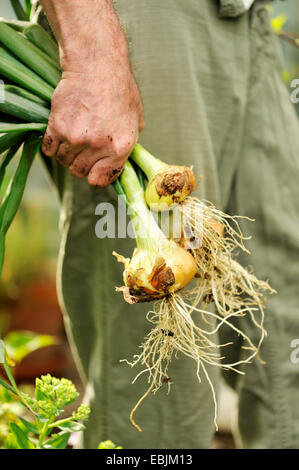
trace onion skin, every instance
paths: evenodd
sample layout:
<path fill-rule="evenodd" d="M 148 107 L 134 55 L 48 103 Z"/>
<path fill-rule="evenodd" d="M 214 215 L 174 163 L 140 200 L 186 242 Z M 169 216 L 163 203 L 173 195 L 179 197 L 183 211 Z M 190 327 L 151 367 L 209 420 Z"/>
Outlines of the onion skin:
<path fill-rule="evenodd" d="M 194 189 L 195 179 L 192 169 L 185 166 L 167 165 L 165 169 L 155 175 L 155 177 L 151 179 L 146 189 L 145 196 L 146 201 L 150 208 L 155 211 L 165 211 L 185 200 L 191 193 Z"/>
<path fill-rule="evenodd" d="M 197 265 L 192 255 L 172 241 L 166 240 L 163 247 L 156 255 L 149 256 L 148 252 L 140 249 L 135 250 L 131 260 L 123 258 L 123 257 L 114 253 L 118 260 L 125 264 L 124 279 L 125 287 L 118 289 L 123 292 L 125 300 L 130 303 L 142 302 L 155 300 L 173 293 L 183 288 L 195 277 L 197 270 Z"/>

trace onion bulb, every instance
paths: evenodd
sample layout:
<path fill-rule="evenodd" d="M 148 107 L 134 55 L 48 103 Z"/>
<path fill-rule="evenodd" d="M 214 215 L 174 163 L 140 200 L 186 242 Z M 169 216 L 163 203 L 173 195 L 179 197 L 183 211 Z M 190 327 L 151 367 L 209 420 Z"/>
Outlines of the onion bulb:
<path fill-rule="evenodd" d="M 136 237 L 136 248 L 130 260 L 114 252 L 118 260 L 124 264 L 125 268 L 123 276 L 125 286 L 120 289 L 123 293 L 126 301 L 132 303 L 148 301 L 166 296 L 184 288 L 195 276 L 197 269 L 196 261 L 191 254 L 172 240 L 168 240 L 156 222 L 146 205 L 143 192 L 132 165 L 128 161 L 120 178 L 120 183 L 124 189 L 129 203 L 133 227 Z"/>
<path fill-rule="evenodd" d="M 193 170 L 187 166 L 169 165 L 156 158 L 152 155 L 139 144 L 134 148 L 131 158 L 142 169 L 149 181 L 145 192 L 145 199 L 148 205 L 152 210 L 161 212 L 162 211 L 168 210 L 184 200 L 189 196 L 194 189 L 195 181 Z"/>

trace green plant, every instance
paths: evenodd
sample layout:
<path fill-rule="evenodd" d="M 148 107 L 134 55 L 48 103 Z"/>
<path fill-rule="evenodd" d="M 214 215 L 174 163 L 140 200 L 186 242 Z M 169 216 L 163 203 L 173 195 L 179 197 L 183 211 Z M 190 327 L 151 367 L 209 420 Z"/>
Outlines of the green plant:
<path fill-rule="evenodd" d="M 81 421 L 87 420 L 90 411 L 88 406 L 83 404 L 67 418 L 59 419 L 60 415 L 64 412 L 64 408 L 76 401 L 79 395 L 74 384 L 66 378 L 55 378 L 48 374 L 36 379 L 33 397 L 20 389 L 16 383 L 9 365 L 20 361 L 33 351 L 55 343 L 55 338 L 45 335 L 36 335 L 30 332 L 10 332 L 4 341 L 0 340 L 0 360 L 10 383 L 0 378 L 0 446 L 4 444 L 6 448 L 25 449 L 56 448 L 61 449 L 66 447 L 71 433 L 81 431 L 85 428 Z M 25 412 L 29 415 L 28 419 L 23 418 Z M 59 432 L 53 433 L 56 428 Z"/>
<path fill-rule="evenodd" d="M 23 417 L 26 412 L 26 408 L 22 404 L 17 398 L 15 394 L 13 394 L 3 387 L 0 387 L 0 449 L 6 448 L 9 434 L 10 434 L 10 423 L 17 423 L 19 419 L 18 416 Z"/>
<path fill-rule="evenodd" d="M 39 335 L 32 332 L 26 331 L 10 331 L 5 338 L 5 347 L 8 355 L 11 360 L 16 363 L 20 363 L 23 359 L 33 352 L 37 350 L 45 347 L 54 345 L 57 342 L 55 337 L 48 335 Z"/>
<path fill-rule="evenodd" d="M 115 449 L 123 449 L 123 447 L 121 446 L 117 446 L 110 440 L 106 440 L 108 441 L 104 441 L 99 444 L 98 449 L 104 449 L 108 450 Z"/>
<path fill-rule="evenodd" d="M 65 378 L 60 379 L 53 377 L 49 374 L 36 379 L 35 384 L 35 392 L 33 397 L 19 390 L 14 380 L 6 359 L 5 358 L 4 367 L 10 382 L 10 384 L 0 378 L 0 385 L 8 392 L 15 395 L 21 405 L 26 408 L 30 415 L 30 419 L 19 417 L 16 421 L 14 412 L 9 418 L 9 432 L 6 441 L 6 448 L 11 449 L 62 449 L 66 448 L 72 432 L 78 432 L 84 430 L 85 427 L 82 422 L 88 419 L 90 411 L 88 406 L 83 404 L 67 418 L 59 419 L 65 407 L 76 401 L 79 395 L 74 384 L 69 380 Z M 10 401 L 6 392 L 4 396 L 7 405 Z"/>

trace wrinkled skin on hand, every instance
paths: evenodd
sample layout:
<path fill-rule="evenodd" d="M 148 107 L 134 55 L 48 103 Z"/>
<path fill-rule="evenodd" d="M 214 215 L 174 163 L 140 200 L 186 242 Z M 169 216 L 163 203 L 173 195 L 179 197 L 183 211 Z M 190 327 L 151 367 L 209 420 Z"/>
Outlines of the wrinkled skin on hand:
<path fill-rule="evenodd" d="M 144 119 L 142 103 L 137 85 L 131 72 L 128 59 L 116 55 L 102 58 L 98 61 L 94 60 L 90 63 L 77 63 L 65 68 L 60 82 L 53 96 L 52 103 L 52 110 L 47 130 L 44 137 L 42 150 L 46 156 L 56 156 L 59 163 L 69 167 L 71 174 L 78 178 L 87 177 L 90 184 L 99 187 L 104 187 L 115 181 L 121 172 L 126 161 L 137 142 L 140 132 L 144 126 Z"/>

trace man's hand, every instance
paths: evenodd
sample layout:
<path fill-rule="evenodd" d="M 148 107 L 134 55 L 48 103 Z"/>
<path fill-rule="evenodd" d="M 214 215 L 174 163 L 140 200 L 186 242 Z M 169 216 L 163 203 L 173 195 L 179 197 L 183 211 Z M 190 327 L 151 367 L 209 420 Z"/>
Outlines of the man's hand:
<path fill-rule="evenodd" d="M 47 131 L 44 137 L 42 151 L 49 156 L 55 156 L 60 163 L 69 167 L 72 174 L 77 177 L 88 176 L 89 183 L 95 186 L 103 187 L 113 182 L 118 176 L 137 141 L 144 124 L 143 110 L 139 91 L 130 69 L 127 44 L 117 17 L 109 0 L 91 0 L 87 2 L 82 0 L 42 0 L 45 9 L 60 46 L 61 55 L 62 79 L 53 96 L 52 109 Z"/>

